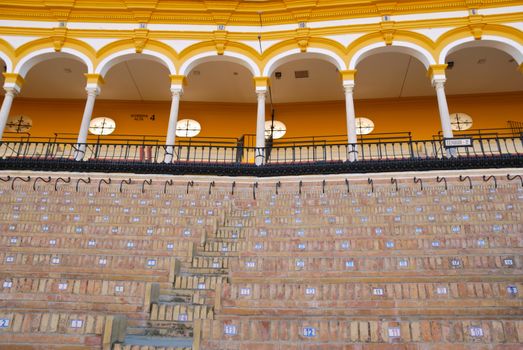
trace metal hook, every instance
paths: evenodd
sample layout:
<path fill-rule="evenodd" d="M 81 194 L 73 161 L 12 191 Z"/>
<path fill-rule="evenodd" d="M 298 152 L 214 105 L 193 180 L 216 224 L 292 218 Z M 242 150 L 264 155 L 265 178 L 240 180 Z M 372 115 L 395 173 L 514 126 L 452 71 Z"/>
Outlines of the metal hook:
<path fill-rule="evenodd" d="M 76 185 L 76 192 L 80 191 L 79 190 L 79 182 L 83 182 L 84 183 L 89 184 L 91 183 L 91 179 L 89 176 L 86 181 L 82 178 L 78 179 Z"/>
<path fill-rule="evenodd" d="M 130 178 L 127 180 L 125 180 L 125 179 L 121 181 L 119 189 L 120 193 L 122 193 L 123 189 L 123 184 L 125 183 L 130 185 L 132 183 L 132 179 Z"/>
<path fill-rule="evenodd" d="M 166 180 L 164 184 L 164 194 L 166 194 L 167 186 L 168 185 L 172 186 L 173 184 L 173 180 Z"/>
<path fill-rule="evenodd" d="M 371 190 L 373 194 L 374 192 L 374 183 L 373 179 L 369 178 L 368 179 L 368 184 L 372 185 L 371 186 Z"/>
<path fill-rule="evenodd" d="M 215 181 L 212 181 L 209 185 L 209 187 L 208 194 L 211 195 L 211 188 L 215 187 Z"/>
<path fill-rule="evenodd" d="M 438 175 L 436 179 L 437 183 L 438 183 L 442 182 L 443 180 L 445 184 L 445 188 L 446 192 L 448 190 L 448 186 L 447 181 L 445 177 L 440 177 Z"/>
<path fill-rule="evenodd" d="M 347 193 L 350 193 L 350 189 L 349 180 L 347 179 L 345 179 L 345 183 L 347 188 Z"/>
<path fill-rule="evenodd" d="M 24 182 L 29 182 L 31 179 L 30 175 L 29 177 L 28 175 L 26 179 L 25 179 L 21 177 L 17 177 L 19 176 L 15 177 L 14 177 L 12 181 L 11 189 L 14 190 L 14 184 L 16 180 L 20 180 Z"/>
<path fill-rule="evenodd" d="M 253 199 L 256 200 L 256 190 L 258 187 L 258 182 L 257 182 L 253 184 Z"/>
<path fill-rule="evenodd" d="M 398 184 L 397 179 L 393 178 L 391 178 L 391 184 L 394 184 L 395 186 L 395 191 L 398 192 Z"/>
<path fill-rule="evenodd" d="M 56 192 L 57 190 L 57 185 L 59 181 L 63 181 L 65 183 L 69 184 L 71 181 L 71 177 L 68 177 L 67 180 L 61 177 L 60 177 L 56 179 L 54 188 Z"/>
<path fill-rule="evenodd" d="M 142 193 L 146 192 L 145 191 L 145 184 L 152 185 L 152 179 L 148 179 L 150 180 L 144 180 L 142 183 Z"/>
<path fill-rule="evenodd" d="M 275 186 L 275 192 L 277 196 L 279 193 L 279 189 L 281 186 L 281 181 L 278 181 Z"/>
<path fill-rule="evenodd" d="M 302 191 L 303 181 L 300 180 L 299 185 L 299 194 L 301 197 Z"/>
<path fill-rule="evenodd" d="M 510 181 L 512 181 L 516 179 L 519 179 L 521 183 L 522 188 L 523 186 L 523 179 L 521 175 L 516 175 L 512 177 L 511 176 L 510 174 L 507 174 L 507 179 Z"/>
<path fill-rule="evenodd" d="M 420 188 L 422 192 L 424 188 L 423 185 L 423 180 L 420 178 L 414 177 L 413 181 L 415 182 L 413 183 L 418 183 L 420 184 Z"/>
<path fill-rule="evenodd" d="M 194 181 L 188 181 L 186 188 L 186 194 L 190 193 L 189 192 L 189 187 L 193 187 L 194 185 Z"/>
<path fill-rule="evenodd" d="M 492 175 L 488 177 L 484 175 L 483 176 L 483 181 L 487 182 L 491 180 L 492 178 L 494 181 L 494 188 L 496 189 L 498 188 L 497 179 L 494 175 Z"/>
<path fill-rule="evenodd" d="M 101 185 L 102 183 L 106 183 L 106 184 L 110 185 L 112 181 L 111 178 L 108 178 L 108 180 L 102 179 L 99 181 L 98 188 L 98 192 L 102 191 L 101 190 Z"/>
<path fill-rule="evenodd" d="M 10 178 L 9 174 L 5 180 L 4 178 L 0 177 L 0 181 L 5 182 L 9 182 L 11 180 L 11 176 Z"/>
<path fill-rule="evenodd" d="M 472 189 L 473 188 L 471 178 L 468 176 L 463 177 L 461 174 L 459 177 L 459 181 L 461 182 L 465 182 L 463 181 L 468 180 L 469 182 L 469 189 Z"/>
<path fill-rule="evenodd" d="M 39 177 L 35 178 L 33 185 L 33 191 L 36 191 L 36 185 L 38 181 L 39 180 L 44 181 L 42 182 L 47 183 L 51 182 L 51 177 L 49 176 L 47 180 L 41 177 Z"/>
<path fill-rule="evenodd" d="M 325 192 L 326 180 L 324 179 L 322 183 L 322 192 L 324 195 Z"/>
<path fill-rule="evenodd" d="M 236 184 L 236 183 L 234 180 L 231 187 L 231 195 L 234 195 Z"/>

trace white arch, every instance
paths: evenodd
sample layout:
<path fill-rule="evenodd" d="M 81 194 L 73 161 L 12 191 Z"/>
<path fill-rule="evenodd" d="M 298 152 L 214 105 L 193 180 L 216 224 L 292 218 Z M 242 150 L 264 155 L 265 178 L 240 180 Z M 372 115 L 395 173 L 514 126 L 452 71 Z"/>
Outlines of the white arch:
<path fill-rule="evenodd" d="M 454 41 L 445 46 L 441 52 L 438 60 L 440 64 L 444 64 L 448 55 L 465 47 L 488 47 L 498 49 L 508 54 L 516 60 L 519 65 L 523 63 L 523 45 L 520 44 L 510 39 L 498 36 L 488 35 L 484 35 L 481 40 L 475 40 L 475 38 L 471 36 Z"/>
<path fill-rule="evenodd" d="M 19 74 L 24 78 L 29 71 L 29 70 L 37 64 L 44 61 L 55 58 L 71 58 L 81 62 L 85 64 L 87 68 L 87 73 L 92 73 L 94 67 L 93 63 L 88 56 L 79 51 L 69 48 L 62 48 L 61 52 L 57 52 L 52 48 L 46 48 L 44 49 L 38 50 L 30 53 L 22 58 L 18 63 L 15 68 L 13 72 Z"/>
<path fill-rule="evenodd" d="M 116 52 L 110 55 L 101 61 L 97 66 L 95 70 L 95 74 L 100 74 L 103 78 L 111 68 L 115 65 L 130 59 L 131 58 L 141 58 L 157 62 L 165 66 L 169 71 L 171 75 L 176 74 L 176 69 L 174 63 L 166 56 L 156 51 L 148 50 L 143 50 L 142 53 L 136 53 L 135 49 L 128 49 Z"/>
<path fill-rule="evenodd" d="M 284 64 L 292 61 L 297 59 L 306 58 L 315 58 L 327 61 L 331 63 L 336 66 L 340 70 L 346 70 L 346 65 L 343 59 L 332 51 L 326 49 L 309 47 L 306 53 L 302 53 L 298 48 L 289 50 L 279 54 L 269 60 L 265 66 L 263 72 L 263 76 L 270 76 L 274 71 L 278 67 Z"/>
<path fill-rule="evenodd" d="M 12 72 L 13 66 L 12 62 L 8 55 L 1 51 L 0 52 L 0 59 L 5 63 L 6 67 L 6 72 Z"/>
<path fill-rule="evenodd" d="M 183 63 L 180 69 L 180 75 L 185 75 L 189 74 L 192 69 L 198 65 L 203 63 L 215 61 L 227 61 L 240 64 L 249 70 L 255 77 L 260 76 L 260 70 L 257 64 L 253 60 L 246 56 L 242 54 L 230 51 L 226 51 L 223 55 L 219 55 L 214 51 L 207 51 L 209 52 L 204 52 L 189 58 L 188 60 Z"/>
<path fill-rule="evenodd" d="M 386 43 L 382 42 L 375 43 L 364 47 L 356 52 L 351 59 L 349 63 L 349 70 L 354 70 L 359 63 L 364 59 L 375 54 L 386 52 L 394 52 L 407 54 L 416 58 L 423 63 L 428 70 L 428 67 L 437 63 L 429 51 L 418 45 L 409 42 L 395 41 L 390 45 L 386 45 Z"/>

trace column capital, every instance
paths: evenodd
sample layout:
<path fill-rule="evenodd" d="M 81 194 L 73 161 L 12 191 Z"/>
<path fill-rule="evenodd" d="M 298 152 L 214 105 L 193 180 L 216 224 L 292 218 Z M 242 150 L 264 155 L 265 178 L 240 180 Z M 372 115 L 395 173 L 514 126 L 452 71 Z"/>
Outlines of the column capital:
<path fill-rule="evenodd" d="M 96 86 L 87 86 L 85 90 L 87 91 L 87 95 L 89 96 L 93 96 L 95 97 L 99 95 L 101 91 L 100 87 Z"/>
<path fill-rule="evenodd" d="M 432 84 L 435 89 L 440 89 L 444 88 L 446 81 L 446 79 L 444 78 L 434 78 L 436 79 L 432 79 Z"/>
<path fill-rule="evenodd" d="M 3 73 L 5 79 L 4 86 L 4 90 L 7 92 L 9 88 L 15 95 L 19 93 L 24 82 L 24 78 L 19 74 L 15 73 Z"/>
<path fill-rule="evenodd" d="M 257 94 L 262 93 L 266 93 L 270 84 L 270 78 L 268 77 L 261 76 L 259 77 L 255 77 L 253 78 L 255 85 L 255 89 Z"/>
<path fill-rule="evenodd" d="M 175 85 L 171 85 L 171 89 L 170 89 L 172 97 L 181 97 L 183 94 L 183 87 Z"/>
<path fill-rule="evenodd" d="M 101 85 L 105 84 L 104 83 L 104 80 L 102 75 L 100 74 L 84 74 L 84 75 L 86 78 L 87 82 L 86 86 L 88 87 L 86 88 L 96 88 L 100 89 Z"/>
<path fill-rule="evenodd" d="M 345 92 L 353 92 L 355 85 L 355 78 L 357 71 L 358 70 L 343 70 L 339 72 L 342 79 L 342 82 Z"/>
<path fill-rule="evenodd" d="M 448 66 L 447 64 L 439 64 L 435 65 L 430 65 L 427 74 L 431 80 L 433 84 L 437 80 L 441 80 L 445 81 L 446 79 L 446 70 Z"/>
<path fill-rule="evenodd" d="M 174 86 L 179 86 L 183 87 L 183 86 L 187 85 L 187 80 L 185 75 L 169 75 L 169 77 L 171 81 L 171 87 Z"/>

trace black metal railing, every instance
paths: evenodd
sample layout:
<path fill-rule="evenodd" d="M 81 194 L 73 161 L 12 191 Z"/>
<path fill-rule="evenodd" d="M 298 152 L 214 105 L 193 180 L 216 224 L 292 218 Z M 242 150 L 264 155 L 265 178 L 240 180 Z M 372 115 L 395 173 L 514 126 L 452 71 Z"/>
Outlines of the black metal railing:
<path fill-rule="evenodd" d="M 0 143 L 0 167 L 7 169 L 33 168 L 66 169 L 74 170 L 79 168 L 112 171 L 135 171 L 142 166 L 154 172 L 155 167 L 160 167 L 162 172 L 170 172 L 179 167 L 185 169 L 192 166 L 212 168 L 217 167 L 233 169 L 250 168 L 301 167 L 297 172 L 306 173 L 311 165 L 332 167 L 343 164 L 339 171 L 351 171 L 364 165 L 370 169 L 378 166 L 392 169 L 417 169 L 416 164 L 431 162 L 433 168 L 441 169 L 454 162 L 470 163 L 474 160 L 474 167 L 496 166 L 523 166 L 523 143 L 520 137 L 495 137 L 493 138 L 473 138 L 471 146 L 465 147 L 446 148 L 443 140 L 369 142 L 350 145 L 345 143 L 335 144 L 300 144 L 289 146 L 275 144 L 271 148 L 259 149 L 252 147 L 245 147 L 240 143 L 198 143 L 183 143 L 169 147 L 155 143 L 88 143 L 80 145 L 73 142 L 47 142 L 4 141 Z M 266 158 L 261 166 L 255 166 L 255 156 L 262 152 Z M 166 149 L 173 147 L 172 161 L 166 162 Z M 356 150 L 354 160 L 349 158 L 349 152 L 352 148 Z M 81 161 L 77 161 L 79 149 L 85 152 Z M 270 170 L 264 170 L 268 175 Z M 191 170 L 187 173 L 198 172 Z M 56 166 L 60 164 L 68 166 Z"/>

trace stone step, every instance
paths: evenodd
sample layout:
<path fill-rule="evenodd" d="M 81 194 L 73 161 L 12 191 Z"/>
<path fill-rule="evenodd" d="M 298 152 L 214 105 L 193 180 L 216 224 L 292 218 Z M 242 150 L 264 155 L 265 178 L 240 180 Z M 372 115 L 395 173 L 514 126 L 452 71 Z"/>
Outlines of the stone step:
<path fill-rule="evenodd" d="M 205 305 L 196 305 L 184 303 L 181 304 L 177 303 L 160 303 L 156 304 L 153 304 L 151 308 L 150 321 L 168 321 L 187 322 L 191 322 L 196 319 L 212 319 L 214 315 L 213 307 Z"/>
<path fill-rule="evenodd" d="M 147 325 L 143 327 L 127 327 L 127 335 L 161 337 L 191 338 L 193 335 L 193 322 L 167 321 L 147 321 Z"/>
<path fill-rule="evenodd" d="M 112 350 L 131 350 L 133 346 L 146 346 L 150 347 L 146 350 L 156 350 L 156 348 L 163 348 L 166 350 L 188 350 L 192 349 L 193 340 L 192 338 L 176 337 L 143 336 L 140 335 L 127 335 L 125 339 L 123 344 L 115 344 Z M 142 347 L 140 350 L 144 350 Z"/>
<path fill-rule="evenodd" d="M 202 290 L 214 290 L 217 284 L 221 283 L 225 283 L 227 281 L 227 277 L 223 276 L 176 276 L 175 281 L 173 285 L 174 289 Z"/>

